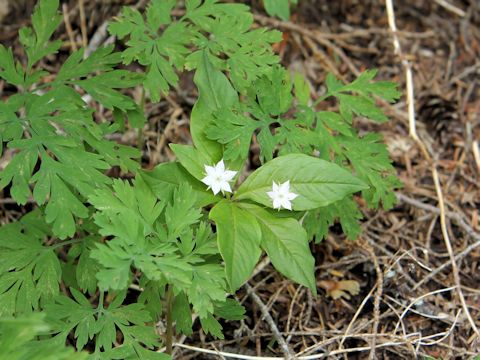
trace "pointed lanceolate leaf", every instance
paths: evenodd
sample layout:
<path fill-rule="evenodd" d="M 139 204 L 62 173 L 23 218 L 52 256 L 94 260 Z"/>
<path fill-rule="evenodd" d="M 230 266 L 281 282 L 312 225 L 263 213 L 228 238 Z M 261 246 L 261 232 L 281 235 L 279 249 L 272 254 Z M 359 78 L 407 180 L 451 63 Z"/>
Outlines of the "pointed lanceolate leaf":
<path fill-rule="evenodd" d="M 207 138 L 205 134 L 205 130 L 211 122 L 211 114 L 215 111 L 223 107 L 229 107 L 238 102 L 238 95 L 225 75 L 211 64 L 206 51 L 203 51 L 200 59 L 200 63 L 196 71 L 194 81 L 198 88 L 200 97 L 192 110 L 190 122 L 193 142 L 197 148 L 211 158 L 218 161 L 222 156 L 222 145 Z"/>
<path fill-rule="evenodd" d="M 347 195 L 369 188 L 363 181 L 355 177 L 348 171 L 333 163 L 310 156 L 301 154 L 289 154 L 272 160 L 252 173 L 240 187 L 235 196 L 237 200 L 248 199 L 269 207 L 273 207 L 272 201 L 267 194 L 272 188 L 272 182 L 283 183 L 290 180 L 290 191 L 299 195 L 292 202 L 293 210 L 303 211 L 322 207 L 342 199 Z"/>
<path fill-rule="evenodd" d="M 234 291 L 240 287 L 250 276 L 258 260 L 261 253 L 260 245 L 261 237 L 260 225 L 254 216 L 234 203 L 229 201 L 221 201 L 210 212 L 210 218 L 215 221 L 217 229 L 217 239 L 220 252 L 225 262 L 227 279 L 230 285 L 231 290 Z"/>
<path fill-rule="evenodd" d="M 243 203 L 240 206 L 254 216 L 260 225 L 262 233 L 262 239 L 261 246 L 267 253 L 276 269 L 288 278 L 310 288 L 316 294 L 316 286 L 314 272 L 314 259 L 310 250 L 306 232 L 297 220 L 292 218 L 282 218 L 274 216 L 268 211 L 256 205 Z"/>
<path fill-rule="evenodd" d="M 220 200 L 221 196 L 214 196 L 212 192 L 207 190 L 206 185 L 202 183 L 189 174 L 179 163 L 174 162 L 170 163 L 162 163 L 150 171 L 140 171 L 138 174 L 150 188 L 155 196 L 159 199 L 166 200 L 173 198 L 174 191 L 181 183 L 186 182 L 192 187 L 192 191 L 196 194 L 196 201 L 195 206 L 202 207 Z"/>
<path fill-rule="evenodd" d="M 170 147 L 175 154 L 178 160 L 187 171 L 197 179 L 200 180 L 205 177 L 205 170 L 204 166 L 213 164 L 214 160 L 210 158 L 206 155 L 193 147 L 188 145 L 176 144 L 170 144 Z"/>

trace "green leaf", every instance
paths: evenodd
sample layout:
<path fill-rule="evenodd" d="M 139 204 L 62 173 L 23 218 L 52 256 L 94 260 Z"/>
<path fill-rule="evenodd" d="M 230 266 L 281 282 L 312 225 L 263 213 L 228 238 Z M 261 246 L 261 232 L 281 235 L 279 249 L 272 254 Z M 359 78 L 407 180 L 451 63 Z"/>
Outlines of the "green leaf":
<path fill-rule="evenodd" d="M 199 151 L 193 147 L 188 145 L 176 144 L 170 144 L 170 147 L 175 154 L 178 160 L 186 170 L 198 180 L 202 180 L 205 176 L 205 165 L 212 165 L 214 162 L 203 153 Z"/>
<path fill-rule="evenodd" d="M 356 172 L 360 178 L 370 185 L 370 189 L 363 189 L 362 194 L 366 200 L 369 207 L 377 208 L 381 201 L 386 209 L 393 207 L 397 200 L 393 189 L 401 187 L 402 183 L 396 178 L 396 170 L 393 166 L 386 145 L 380 141 L 384 140 L 380 134 L 368 133 L 360 138 L 350 138 L 342 140 L 345 148 L 345 155 L 351 163 Z"/>
<path fill-rule="evenodd" d="M 374 69 L 370 70 L 367 70 L 363 72 L 351 83 L 343 87 L 341 91 L 350 91 L 357 92 L 367 97 L 370 94 L 378 96 L 383 99 L 389 102 L 393 102 L 399 99 L 402 93 L 397 90 L 397 84 L 393 82 L 384 81 L 380 81 L 372 82 L 373 78 L 376 76 L 378 71 Z"/>
<path fill-rule="evenodd" d="M 227 301 L 215 304 L 215 315 L 219 316 L 225 319 L 237 321 L 245 319 L 245 309 L 240 303 L 233 299 L 225 299 Z"/>
<path fill-rule="evenodd" d="M 252 30 L 253 20 L 252 14 L 248 11 L 248 7 L 242 4 L 232 4 L 220 3 L 216 0 L 187 5 L 186 18 L 194 23 L 193 27 L 197 29 L 197 38 L 193 41 L 198 49 L 188 56 L 186 64 L 188 69 L 198 68 L 205 51 L 211 63 L 219 70 L 229 72 L 233 85 L 239 92 L 244 93 L 249 86 L 258 78 L 269 73 L 272 65 L 279 62 L 279 57 L 273 54 L 271 44 L 281 40 L 281 33 L 277 31 L 269 31 L 263 28 L 256 28 Z"/>
<path fill-rule="evenodd" d="M 147 23 L 150 29 L 156 30 L 162 25 L 168 24 L 171 22 L 171 18 L 170 13 L 172 9 L 176 4 L 176 0 L 152 0 L 148 6 L 146 13 Z"/>
<path fill-rule="evenodd" d="M 114 89 L 133 87 L 141 82 L 144 76 L 125 70 L 113 70 L 85 80 L 76 80 L 72 82 L 79 86 L 89 93 L 92 97 L 107 108 L 109 109 L 118 108 L 124 111 L 136 109 L 135 101 L 131 98 Z"/>
<path fill-rule="evenodd" d="M 89 340 L 94 340 L 98 353 L 101 348 L 106 359 L 116 358 L 111 356 L 112 345 L 117 342 L 117 329 L 121 334 L 123 341 L 121 345 L 115 349 L 115 352 L 129 353 L 134 355 L 133 359 L 145 359 L 138 354 L 138 351 L 155 352 L 154 347 L 159 347 L 158 338 L 152 326 L 146 325 L 152 320 L 149 314 L 142 305 L 137 303 L 121 306 L 126 294 L 122 293 L 118 294 L 106 309 L 103 304 L 103 292 L 99 304 L 95 309 L 85 296 L 72 287 L 70 291 L 74 299 L 62 295 L 56 298 L 55 302 L 48 305 L 46 309 L 47 314 L 53 325 L 53 331 L 59 339 L 65 340 L 69 333 L 75 329 L 74 336 L 77 350 L 84 348 Z M 144 344 L 147 348 L 143 348 L 140 344 Z"/>
<path fill-rule="evenodd" d="M 226 145 L 224 150 L 223 159 L 228 160 L 235 160 L 240 159 L 243 163 L 248 155 L 253 132 L 261 125 L 259 122 L 252 121 L 249 117 L 234 112 L 230 109 L 224 108 L 215 113 L 211 125 L 206 129 L 205 133 L 209 139 L 215 140 L 224 145 Z"/>
<path fill-rule="evenodd" d="M 95 71 L 107 72 L 113 70 L 115 66 L 121 62 L 121 57 L 120 53 L 114 52 L 114 45 L 100 47 L 93 52 L 86 58 L 84 58 L 84 49 L 81 49 L 71 54 L 65 61 L 58 72 L 54 82 L 61 83 L 80 78 L 85 77 L 91 74 Z"/>
<path fill-rule="evenodd" d="M 47 186 L 50 191 L 51 198 L 46 207 L 45 212 L 46 217 L 45 218 L 48 223 L 53 223 L 53 231 L 61 239 L 73 236 L 76 230 L 74 215 L 81 218 L 84 218 L 88 216 L 88 209 L 73 195 L 71 191 L 59 177 L 55 174 L 49 174 L 46 169 L 48 177 L 43 179 L 47 179 L 51 182 Z M 38 184 L 43 185 L 41 180 Z"/>
<path fill-rule="evenodd" d="M 180 293 L 175 297 L 172 310 L 172 317 L 175 321 L 176 325 L 176 330 L 188 336 L 193 333 L 192 328 L 193 324 L 192 319 L 192 315 L 189 303 L 187 298 L 184 293 Z"/>
<path fill-rule="evenodd" d="M 195 208 L 196 199 L 191 187 L 186 183 L 182 183 L 179 187 L 175 189 L 173 200 L 170 204 L 167 205 L 165 212 L 165 220 L 168 230 L 169 238 L 173 240 L 185 234 L 185 232 L 189 230 L 191 226 L 199 222 L 199 220 L 202 215 L 199 209 Z"/>
<path fill-rule="evenodd" d="M 36 213 L 31 213 L 23 218 L 22 221 L 0 227 L 0 305 L 0 316 L 24 313 L 28 313 L 38 309 L 41 305 L 54 297 L 58 293 L 61 276 L 61 270 L 59 261 L 53 247 L 46 247 L 41 244 L 48 233 L 38 227 L 37 222 L 31 224 L 30 220 Z M 40 222 L 39 226 L 44 227 L 44 223 Z"/>
<path fill-rule="evenodd" d="M 192 137 L 195 147 L 211 159 L 218 162 L 222 157 L 222 148 L 220 144 L 207 138 L 204 132 L 209 125 L 211 120 L 209 114 L 223 107 L 228 107 L 232 106 L 238 102 L 238 95 L 231 85 L 226 76 L 220 71 L 214 68 L 208 58 L 206 52 L 203 52 L 201 57 L 200 64 L 195 74 L 194 81 L 198 88 L 199 92 L 199 98 L 192 111 L 190 122 Z"/>
<path fill-rule="evenodd" d="M 146 75 L 143 84 L 145 88 L 149 93 L 152 101 L 159 102 L 161 94 L 166 94 L 171 86 L 175 87 L 179 81 L 175 69 L 182 69 L 185 61 L 185 57 L 189 52 L 188 46 L 193 36 L 192 31 L 185 22 L 177 22 L 171 23 L 170 12 L 176 2 L 172 0 L 157 0 L 151 2 L 146 11 L 146 23 L 143 15 L 137 10 L 130 7 L 123 7 L 121 16 L 108 26 L 110 33 L 121 38 L 130 37 L 126 43 L 128 47 L 122 54 L 123 61 L 126 65 L 136 60 L 142 65 L 147 67 Z M 158 30 L 161 25 L 168 25 L 159 35 Z"/>
<path fill-rule="evenodd" d="M 340 102 L 340 112 L 347 122 L 351 122 L 353 118 L 353 114 L 366 117 L 379 122 L 383 122 L 388 119 L 384 114 L 382 110 L 375 105 L 375 100 L 373 96 L 377 96 L 389 102 L 393 102 L 399 98 L 401 94 L 397 89 L 397 84 L 390 82 L 372 82 L 372 79 L 377 75 L 377 70 L 367 70 L 359 75 L 356 80 L 346 85 L 329 74 L 326 81 L 328 92 L 324 97 L 333 96 L 338 98 Z M 357 93 L 357 96 L 348 95 L 349 92 Z"/>
<path fill-rule="evenodd" d="M 208 138 L 205 132 L 212 120 L 211 111 L 208 107 L 206 102 L 200 97 L 193 106 L 190 118 L 190 130 L 193 142 L 196 148 L 206 156 L 211 159 L 220 160 L 222 157 L 223 150 L 221 144 Z"/>
<path fill-rule="evenodd" d="M 265 9 L 270 16 L 277 16 L 283 20 L 287 21 L 290 17 L 290 7 L 289 0 L 264 0 L 264 3 Z"/>
<path fill-rule="evenodd" d="M 294 86 L 296 98 L 297 99 L 299 104 L 305 106 L 307 106 L 311 98 L 310 91 L 310 86 L 307 79 L 300 73 L 296 72 L 294 76 Z"/>
<path fill-rule="evenodd" d="M 351 123 L 353 115 L 354 114 L 361 116 L 374 120 L 378 122 L 384 122 L 388 120 L 388 117 L 384 114 L 382 110 L 377 107 L 373 101 L 367 98 L 362 97 L 358 96 L 354 96 L 343 94 L 336 95 L 340 101 L 340 111 L 343 117 Z"/>
<path fill-rule="evenodd" d="M 220 257 L 216 257 L 214 262 L 203 264 L 194 265 L 193 279 L 192 283 L 187 292 L 188 298 L 190 302 L 193 306 L 193 310 L 202 318 L 206 318 L 210 314 L 214 313 L 214 307 L 216 303 L 225 301 L 226 295 L 226 290 L 225 271 L 219 263 L 221 261 Z"/>
<path fill-rule="evenodd" d="M 255 217 L 234 203 L 224 200 L 217 204 L 210 212 L 209 217 L 215 221 L 217 229 L 217 239 L 220 252 L 225 262 L 226 273 L 230 288 L 234 291 L 240 287 L 250 276 L 258 260 L 261 253 L 260 247 L 261 235 L 260 226 Z"/>
<path fill-rule="evenodd" d="M 28 183 L 38 158 L 37 152 L 31 150 L 27 150 L 16 154 L 4 169 L 0 173 L 0 189 L 2 189 L 12 182 L 12 186 L 10 192 L 12 197 L 20 204 L 25 205 L 31 193 Z"/>
<path fill-rule="evenodd" d="M 332 73 L 328 73 L 326 79 L 326 84 L 328 91 L 328 93 L 332 93 L 331 94 L 335 93 L 344 86 L 343 82 L 335 77 Z"/>
<path fill-rule="evenodd" d="M 52 88 L 39 95 L 35 93 L 26 93 L 21 96 L 12 96 L 7 103 L 0 105 L 0 132 L 5 131 L 9 148 L 16 149 L 16 154 L 0 174 L 0 189 L 12 183 L 10 194 L 19 203 L 24 204 L 30 196 L 30 183 L 34 183 L 33 198 L 39 205 L 46 203 L 47 220 L 53 223 L 55 234 L 62 239 L 74 235 L 76 228 L 76 218 L 86 218 L 87 212 L 83 202 L 95 189 L 104 187 L 112 180 L 103 173 L 112 166 L 119 165 L 124 169 L 133 170 L 139 165 L 130 158 L 140 155 L 137 150 L 103 139 L 110 129 L 107 124 L 97 124 L 92 118 L 92 110 L 85 107 L 85 103 L 77 92 L 71 87 L 64 84 L 69 82 L 65 78 L 75 75 L 67 66 L 64 73 L 65 79 L 52 83 Z M 10 116 L 14 114 L 22 108 L 25 114 L 22 119 Z M 75 74 L 84 77 L 86 70 L 79 64 L 80 72 Z M 104 69 L 112 65 L 110 61 L 104 60 Z M 111 49 L 102 53 L 104 58 L 109 56 Z M 76 62 L 72 60 L 71 70 Z M 103 64 L 98 58 L 96 63 Z"/>
<path fill-rule="evenodd" d="M 290 218 L 278 218 L 266 210 L 258 206 L 251 204 L 242 203 L 240 206 L 254 216 L 260 225 L 262 234 L 262 240 L 261 245 L 271 259 L 272 263 L 276 269 L 288 278 L 297 282 L 311 289 L 313 293 L 316 293 L 316 285 L 314 271 L 314 264 L 315 262 L 310 250 L 306 232 L 297 220 Z"/>
<path fill-rule="evenodd" d="M 73 275 L 75 280 L 67 284 L 76 287 L 88 293 L 93 296 L 97 290 L 97 280 L 95 275 L 101 269 L 98 263 L 90 257 L 91 250 L 95 248 L 96 243 L 100 242 L 102 238 L 96 235 L 83 237 L 81 242 L 70 247 L 68 254 L 69 265 L 72 263 L 74 274 Z M 83 231 L 87 231 L 86 229 L 82 229 Z M 76 266 L 73 265 L 76 262 Z"/>
<path fill-rule="evenodd" d="M 185 170 L 180 164 L 173 162 L 169 163 L 162 163 L 150 171 L 143 170 L 139 172 L 137 176 L 141 177 L 150 188 L 155 196 L 159 199 L 162 199 L 168 201 L 173 198 L 174 189 L 184 182 L 187 182 L 192 188 L 196 201 L 195 206 L 202 207 L 220 200 L 221 196 L 214 196 L 212 192 L 207 190 L 206 185 L 198 181 Z"/>
<path fill-rule="evenodd" d="M 144 126 L 147 120 L 144 113 L 143 112 L 140 108 L 139 106 L 134 106 L 136 107 L 132 110 L 127 111 L 127 117 L 129 122 L 132 127 L 138 129 L 142 129 Z"/>
<path fill-rule="evenodd" d="M 50 330 L 50 326 L 45 320 L 45 314 L 36 313 L 29 315 L 15 318 L 7 317 L 0 318 L 0 352 L 5 359 L 20 360 L 86 360 L 89 354 L 85 352 L 80 353 L 76 353 L 72 347 L 65 347 L 65 345 L 51 340 L 36 340 L 49 334 Z"/>
<path fill-rule="evenodd" d="M 292 209 L 297 210 L 308 210 L 325 206 L 341 199 L 348 195 L 369 188 L 363 181 L 355 177 L 348 171 L 333 163 L 310 156 L 299 154 L 292 154 L 279 157 L 265 164 L 250 175 L 237 191 L 235 198 L 239 200 L 248 199 L 272 208 L 272 200 L 268 197 L 267 192 L 272 190 L 273 181 L 280 184 L 290 180 L 290 191 L 299 195 L 292 202 Z"/>
<path fill-rule="evenodd" d="M 145 276 L 140 277 L 139 286 L 144 289 L 140 294 L 137 301 L 139 303 L 144 304 L 146 311 L 147 309 L 153 318 L 159 318 L 163 312 L 162 298 L 165 294 L 165 285 L 160 283 L 159 281 L 152 281 L 148 280 Z"/>
<path fill-rule="evenodd" d="M 280 66 L 276 66 L 272 68 L 271 76 L 265 76 L 255 82 L 254 89 L 258 103 L 262 111 L 266 114 L 277 116 L 286 112 L 290 109 L 293 101 L 292 90 L 292 84 L 289 72 Z M 250 96 L 253 98 L 252 93 Z"/>
<path fill-rule="evenodd" d="M 170 222 L 167 234 L 164 230 L 166 224 L 159 225 L 158 221 L 166 202 L 158 202 L 146 183 L 139 177 L 132 186 L 125 182 L 116 179 L 113 186 L 114 194 L 108 189 L 98 190 L 90 199 L 91 203 L 99 210 L 94 216 L 95 222 L 100 228 L 100 234 L 114 237 L 104 244 L 97 244 L 97 248 L 91 252 L 91 257 L 98 261 L 103 268 L 97 274 L 100 289 L 104 290 L 108 289 L 121 290 L 128 288 L 131 265 L 142 271 L 149 280 L 173 282 L 180 288 L 189 286 L 192 278 L 192 269 L 187 259 L 181 258 L 174 241 L 176 236 L 182 235 L 186 226 L 195 222 L 199 215 L 199 211 L 190 207 L 192 203 L 187 201 L 182 202 L 178 201 L 180 195 L 186 199 L 192 199 L 192 190 L 186 185 L 175 195 L 176 205 L 174 201 L 168 208 L 168 218 Z M 178 212 L 178 218 L 171 219 Z"/>
<path fill-rule="evenodd" d="M 32 28 L 22 28 L 19 33 L 21 42 L 24 46 L 28 57 L 28 67 L 30 68 L 39 60 L 49 54 L 56 52 L 60 47 L 62 42 L 60 41 L 48 42 L 53 33 L 61 22 L 61 16 L 58 12 L 59 0 L 40 0 L 35 9 L 32 16 Z"/>
<path fill-rule="evenodd" d="M 22 67 L 16 65 L 13 57 L 13 53 L 11 48 L 6 49 L 3 45 L 0 44 L 0 77 L 6 80 L 10 84 L 19 86 L 23 84 L 24 78 L 24 73 Z"/>
<path fill-rule="evenodd" d="M 307 212 L 303 220 L 303 224 L 307 231 L 309 239 L 313 239 L 315 236 L 315 242 L 318 243 L 324 239 L 328 233 L 329 227 L 334 224 L 335 220 L 339 219 L 343 231 L 349 239 L 354 240 L 359 236 L 362 230 L 358 222 L 358 221 L 364 217 L 355 200 L 348 197 L 324 207 Z"/>
<path fill-rule="evenodd" d="M 204 330 L 206 334 L 210 334 L 215 337 L 219 339 L 224 339 L 224 337 L 222 333 L 222 327 L 220 323 L 211 315 L 209 315 L 205 318 L 200 318 L 200 322 L 203 330 Z"/>

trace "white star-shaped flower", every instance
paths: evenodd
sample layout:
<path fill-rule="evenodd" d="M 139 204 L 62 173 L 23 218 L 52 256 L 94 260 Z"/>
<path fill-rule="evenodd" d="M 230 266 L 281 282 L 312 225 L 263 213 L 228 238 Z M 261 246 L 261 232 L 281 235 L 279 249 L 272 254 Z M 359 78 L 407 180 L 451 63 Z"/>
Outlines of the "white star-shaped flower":
<path fill-rule="evenodd" d="M 234 178 L 237 172 L 226 169 L 224 164 L 223 159 L 214 166 L 204 165 L 205 169 L 206 175 L 201 181 L 208 186 L 209 190 L 211 188 L 215 195 L 221 191 L 224 192 L 232 192 L 229 182 Z"/>
<path fill-rule="evenodd" d="M 290 183 L 291 182 L 287 181 L 282 184 L 277 184 L 273 180 L 272 191 L 267 192 L 268 196 L 273 200 L 273 209 L 279 209 L 284 208 L 290 210 L 292 210 L 291 204 L 291 200 L 295 199 L 298 195 L 290 191 Z"/>

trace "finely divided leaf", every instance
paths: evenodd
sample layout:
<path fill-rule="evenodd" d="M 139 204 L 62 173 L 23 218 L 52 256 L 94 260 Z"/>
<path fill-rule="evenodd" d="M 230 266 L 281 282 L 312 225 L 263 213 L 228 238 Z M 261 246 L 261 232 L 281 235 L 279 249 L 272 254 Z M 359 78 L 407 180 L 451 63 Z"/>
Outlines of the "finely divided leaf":
<path fill-rule="evenodd" d="M 45 319 L 45 314 L 35 313 L 29 315 L 17 317 L 2 317 L 0 320 L 0 353 L 6 359 L 27 360 L 86 360 L 89 356 L 87 352 L 75 352 L 72 347 L 67 347 L 63 344 L 47 339 L 38 340 L 40 337 L 44 337 L 49 335 L 51 327 Z"/>
<path fill-rule="evenodd" d="M 287 21 L 289 19 L 290 15 L 290 7 L 289 0 L 264 0 L 264 3 L 265 9 L 270 16 L 277 16 L 283 20 Z"/>
<path fill-rule="evenodd" d="M 128 353 L 131 359 L 141 359 L 148 358 L 138 354 L 143 352 L 147 355 L 160 345 L 157 337 L 152 326 L 147 324 L 152 320 L 149 314 L 141 304 L 136 303 L 122 306 L 126 293 L 119 293 L 106 309 L 103 304 L 103 292 L 101 296 L 101 301 L 97 307 L 93 307 L 86 297 L 76 289 L 70 288 L 74 300 L 63 295 L 56 298 L 56 302 L 49 304 L 46 310 L 49 319 L 53 320 L 53 331 L 59 339 L 65 340 L 68 335 L 73 331 L 77 349 L 80 350 L 84 348 L 89 340 L 95 340 L 96 350 L 92 358 L 114 359 L 116 353 Z M 113 350 L 112 345 L 117 342 L 117 330 L 121 333 L 122 343 Z"/>
<path fill-rule="evenodd" d="M 0 227 L 0 305 L 0 315 L 8 315 L 26 313 L 39 309 L 41 305 L 58 294 L 61 275 L 61 269 L 59 260 L 53 249 L 42 245 L 46 233 L 34 223 L 30 223 L 31 214 L 25 217 L 26 222 L 21 221 Z"/>
<path fill-rule="evenodd" d="M 10 84 L 19 86 L 23 84 L 24 78 L 24 74 L 23 70 L 21 66 L 17 66 L 13 57 L 13 53 L 11 48 L 6 49 L 1 43 L 0 45 L 0 77 L 6 80 Z"/>
<path fill-rule="evenodd" d="M 25 48 L 28 58 L 28 67 L 31 68 L 38 61 L 45 56 L 55 52 L 60 48 L 62 42 L 58 40 L 53 42 L 48 42 L 53 33 L 61 22 L 61 16 L 58 11 L 59 1 L 57 0 L 40 0 L 35 9 L 32 16 L 32 28 L 22 28 L 19 33 L 20 41 Z"/>
<path fill-rule="evenodd" d="M 145 88 L 149 91 L 152 101 L 159 102 L 161 93 L 166 94 L 171 86 L 177 86 L 178 78 L 174 68 L 181 69 L 185 61 L 185 56 L 189 51 L 186 46 L 191 42 L 192 33 L 185 23 L 171 23 L 170 12 L 176 1 L 170 0 L 166 1 L 152 1 L 146 10 L 146 23 L 143 15 L 137 10 L 130 7 L 124 7 L 121 16 L 109 26 L 110 33 L 121 38 L 129 37 L 126 43 L 128 47 L 122 54 L 124 63 L 128 64 L 135 60 L 148 68 L 144 82 Z M 168 25 L 161 35 L 158 35 L 158 28 L 164 25 Z"/>

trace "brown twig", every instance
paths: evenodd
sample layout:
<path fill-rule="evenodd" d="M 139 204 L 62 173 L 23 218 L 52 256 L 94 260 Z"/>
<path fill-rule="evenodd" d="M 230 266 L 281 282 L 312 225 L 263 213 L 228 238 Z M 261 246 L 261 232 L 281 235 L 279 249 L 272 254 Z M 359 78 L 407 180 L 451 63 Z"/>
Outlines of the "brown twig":
<path fill-rule="evenodd" d="M 453 212 L 445 212 L 445 216 L 451 219 L 457 223 L 466 233 L 468 235 L 473 238 L 476 242 L 480 242 L 480 234 L 475 231 L 463 218 L 462 216 L 457 213 Z M 396 193 L 397 199 L 403 202 L 408 204 L 430 212 L 440 215 L 440 210 L 434 206 L 430 205 L 409 197 L 406 194 Z"/>
<path fill-rule="evenodd" d="M 380 303 L 383 292 L 383 274 L 380 268 L 377 256 L 376 256 L 374 251 L 369 245 L 367 241 L 364 241 L 361 245 L 363 249 L 367 251 L 373 261 L 377 277 L 376 282 L 376 291 L 374 299 L 374 310 L 373 335 L 371 343 L 371 350 L 369 355 L 369 359 L 372 360 L 376 358 L 376 336 L 378 332 L 378 328 L 380 316 Z"/>
<path fill-rule="evenodd" d="M 449 11 L 461 17 L 465 17 L 466 16 L 466 12 L 450 3 L 445 0 L 435 0 L 436 3 L 444 8 Z"/>
<path fill-rule="evenodd" d="M 480 149 L 479 142 L 476 140 L 472 142 L 472 153 L 473 151 L 475 161 L 479 175 L 480 175 Z"/>
<path fill-rule="evenodd" d="M 438 174 L 436 167 L 432 165 L 432 170 L 435 187 L 437 194 L 439 203 L 440 213 L 440 220 L 441 228 L 445 244 L 450 258 L 454 280 L 456 287 L 457 292 L 465 314 L 478 338 L 480 339 L 480 333 L 471 315 L 462 290 L 460 277 L 458 267 L 455 258 L 453 250 L 447 228 L 446 222 L 445 207 L 443 199 L 442 191 Z"/>
<path fill-rule="evenodd" d="M 65 27 L 66 30 L 68 35 L 72 52 L 73 52 L 77 51 L 77 47 L 72 28 L 69 18 L 68 4 L 64 3 L 62 5 L 62 10 Z"/>
<path fill-rule="evenodd" d="M 79 9 L 80 15 L 82 42 L 83 49 L 84 48 L 86 48 L 88 44 L 88 39 L 87 28 L 85 12 L 84 4 L 84 0 L 78 0 Z"/>
<path fill-rule="evenodd" d="M 272 331 L 274 338 L 276 339 L 280 346 L 284 355 L 287 360 L 295 359 L 295 356 L 278 329 L 266 306 L 260 298 L 255 292 L 253 288 L 247 283 L 244 284 L 248 294 L 257 305 L 259 308 L 264 318 Z"/>

